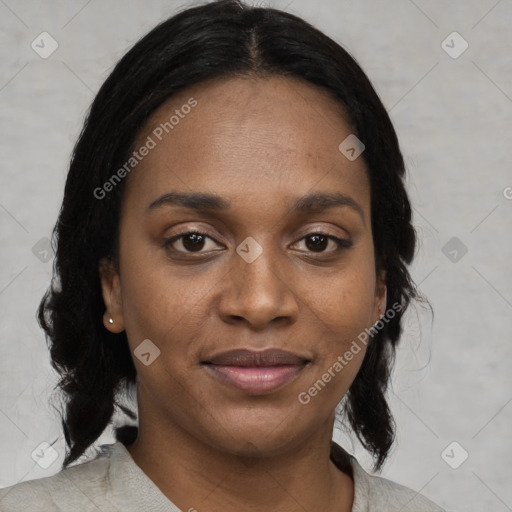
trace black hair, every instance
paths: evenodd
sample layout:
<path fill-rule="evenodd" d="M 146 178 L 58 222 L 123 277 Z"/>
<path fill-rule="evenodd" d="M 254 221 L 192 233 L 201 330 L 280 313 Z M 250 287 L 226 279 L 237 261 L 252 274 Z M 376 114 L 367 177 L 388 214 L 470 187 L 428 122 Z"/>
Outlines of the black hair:
<path fill-rule="evenodd" d="M 98 268 L 101 259 L 108 258 L 118 268 L 120 206 L 126 179 L 100 200 L 93 194 L 129 159 L 136 138 L 149 117 L 166 100 L 179 91 L 208 80 L 250 75 L 258 77 L 281 76 L 298 78 L 328 93 L 344 108 L 355 134 L 366 146 L 362 155 L 369 175 L 371 200 L 371 219 L 377 272 L 386 271 L 387 307 L 398 302 L 402 308 L 371 339 L 361 367 L 344 400 L 344 409 L 350 425 L 363 445 L 375 458 L 375 469 L 380 469 L 394 441 L 395 426 L 385 395 L 401 330 L 401 319 L 411 300 L 420 296 L 407 270 L 415 251 L 416 234 L 411 222 L 411 209 L 404 183 L 405 166 L 395 131 L 386 110 L 369 80 L 354 58 L 337 43 L 300 18 L 273 8 L 249 6 L 238 0 L 221 0 L 188 8 L 159 24 L 133 46 L 121 59 L 101 87 L 90 108 L 72 155 L 61 208 L 52 235 L 52 244 L 55 250 L 54 277 L 38 308 L 38 319 L 47 336 L 52 366 L 61 376 L 57 386 L 65 400 L 62 422 L 67 449 L 64 468 L 80 457 L 98 438 L 110 423 L 117 407 L 133 419 L 137 416 L 119 402 L 119 394 L 136 383 L 136 373 L 125 333 L 113 334 L 104 327 L 102 320 L 105 311 Z M 137 426 L 115 428 L 116 438 L 126 444 L 133 442 L 137 434 Z"/>

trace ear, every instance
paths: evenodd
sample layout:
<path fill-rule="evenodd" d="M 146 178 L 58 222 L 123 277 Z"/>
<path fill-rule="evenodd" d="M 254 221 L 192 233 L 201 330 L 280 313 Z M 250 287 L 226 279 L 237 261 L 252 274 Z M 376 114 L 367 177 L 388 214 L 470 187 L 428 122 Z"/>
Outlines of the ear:
<path fill-rule="evenodd" d="M 375 289 L 375 297 L 374 308 L 372 318 L 372 325 L 376 323 L 385 313 L 386 309 L 387 292 L 386 281 L 386 271 L 381 271 L 377 277 Z"/>
<path fill-rule="evenodd" d="M 113 262 L 103 257 L 100 261 L 98 270 L 100 278 L 103 298 L 106 308 L 103 318 L 103 322 L 106 329 L 114 333 L 121 333 L 124 329 L 124 320 L 122 310 L 122 305 L 120 283 L 119 276 L 114 268 Z M 109 324 L 110 317 L 114 322 Z"/>

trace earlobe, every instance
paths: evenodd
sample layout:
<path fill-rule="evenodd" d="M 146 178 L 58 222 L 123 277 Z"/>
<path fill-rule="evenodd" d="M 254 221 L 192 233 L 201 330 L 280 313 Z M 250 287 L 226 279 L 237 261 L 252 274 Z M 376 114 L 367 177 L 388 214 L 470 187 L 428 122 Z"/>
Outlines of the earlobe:
<path fill-rule="evenodd" d="M 124 329 L 124 324 L 122 310 L 122 305 L 120 283 L 119 276 L 110 260 L 103 258 L 100 262 L 98 268 L 102 291 L 102 294 L 106 310 L 103 316 L 103 323 L 106 329 L 114 333 L 121 333 Z"/>

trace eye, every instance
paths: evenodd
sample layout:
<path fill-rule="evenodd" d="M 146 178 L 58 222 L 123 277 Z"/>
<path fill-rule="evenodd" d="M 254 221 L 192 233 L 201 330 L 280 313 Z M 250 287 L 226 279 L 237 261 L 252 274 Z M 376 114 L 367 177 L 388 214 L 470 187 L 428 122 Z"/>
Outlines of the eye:
<path fill-rule="evenodd" d="M 298 242 L 304 241 L 307 248 L 310 252 L 323 253 L 335 253 L 353 246 L 352 242 L 348 240 L 340 238 L 320 232 L 309 233 Z M 334 248 L 333 250 L 325 250 L 329 245 L 330 241 Z"/>
<path fill-rule="evenodd" d="M 169 248 L 174 251 L 183 253 L 196 252 L 210 252 L 208 251 L 202 251 L 207 241 L 207 240 L 214 241 L 213 239 L 204 233 L 193 231 L 189 231 L 184 233 L 181 233 L 164 241 L 164 247 Z M 184 251 L 172 246 L 177 245 L 185 249 Z M 213 246 L 210 250 L 214 250 Z"/>
<path fill-rule="evenodd" d="M 188 231 L 177 235 L 164 241 L 164 247 L 180 253 L 193 253 L 210 252 L 215 250 L 215 243 L 209 250 L 203 251 L 208 240 L 215 242 L 215 240 L 206 234 L 198 231 Z M 348 248 L 352 247 L 352 242 L 348 240 L 340 238 L 320 232 L 309 233 L 298 242 L 305 241 L 306 252 L 320 253 L 335 253 Z M 334 248 L 326 251 L 330 243 Z M 181 250 L 173 245 L 181 245 Z"/>

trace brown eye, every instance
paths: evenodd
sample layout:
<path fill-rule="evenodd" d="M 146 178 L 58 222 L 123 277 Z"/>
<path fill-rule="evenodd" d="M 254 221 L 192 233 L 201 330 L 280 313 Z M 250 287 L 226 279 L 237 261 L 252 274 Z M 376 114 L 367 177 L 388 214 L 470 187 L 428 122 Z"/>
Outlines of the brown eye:
<path fill-rule="evenodd" d="M 329 237 L 322 235 L 316 234 L 314 235 L 309 235 L 306 239 L 306 245 L 310 250 L 317 251 L 315 250 L 323 251 L 328 245 Z"/>
<path fill-rule="evenodd" d="M 191 233 L 182 237 L 182 244 L 187 250 L 194 251 L 200 250 L 204 247 L 205 239 L 204 235 L 195 233 Z"/>
<path fill-rule="evenodd" d="M 322 233 L 311 233 L 300 240 L 305 240 L 305 244 L 307 249 L 312 252 L 323 253 L 327 253 L 338 252 L 339 250 L 351 248 L 353 243 L 348 240 L 343 239 Z M 324 250 L 329 246 L 329 242 L 334 242 L 334 250 Z"/>
<path fill-rule="evenodd" d="M 164 241 L 164 247 L 169 248 L 175 252 L 186 253 L 201 252 L 207 244 L 207 240 L 214 240 L 204 233 L 196 232 L 185 232 Z"/>

